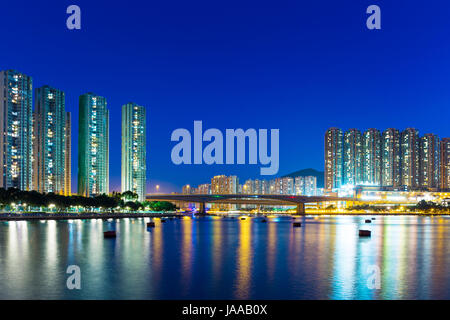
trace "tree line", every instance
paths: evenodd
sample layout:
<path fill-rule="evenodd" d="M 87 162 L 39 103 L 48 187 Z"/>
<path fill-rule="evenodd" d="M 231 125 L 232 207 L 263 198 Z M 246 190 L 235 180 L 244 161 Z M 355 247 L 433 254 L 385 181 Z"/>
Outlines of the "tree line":
<path fill-rule="evenodd" d="M 20 205 L 29 208 L 40 208 L 52 206 L 61 211 L 73 207 L 80 207 L 86 210 L 97 208 L 105 209 L 104 210 L 112 213 L 116 208 L 134 211 L 140 210 L 159 211 L 176 211 L 176 206 L 170 202 L 158 201 L 145 201 L 141 202 L 137 201 L 138 195 L 132 192 L 128 191 L 122 193 L 118 192 L 114 192 L 110 195 L 103 194 L 92 197 L 87 197 L 76 195 L 66 196 L 53 193 L 42 193 L 35 191 L 26 191 L 15 188 L 7 188 L 9 189 L 0 188 L 0 206 L 3 208 L 14 205 Z"/>

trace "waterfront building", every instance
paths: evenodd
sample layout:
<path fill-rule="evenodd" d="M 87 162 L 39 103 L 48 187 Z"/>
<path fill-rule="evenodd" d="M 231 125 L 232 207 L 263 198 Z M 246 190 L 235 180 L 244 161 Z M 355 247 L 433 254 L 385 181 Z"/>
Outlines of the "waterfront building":
<path fill-rule="evenodd" d="M 362 150 L 363 154 L 363 183 L 373 185 L 381 185 L 381 136 L 380 131 L 376 129 L 371 128 L 364 132 L 363 137 L 363 146 Z"/>
<path fill-rule="evenodd" d="M 356 129 L 350 129 L 344 133 L 344 150 L 343 157 L 344 155 L 343 164 L 344 168 L 343 185 L 355 185 L 359 184 L 363 182 L 363 165 L 362 142 L 362 135 L 360 131 Z"/>
<path fill-rule="evenodd" d="M 291 177 L 284 177 L 280 179 L 281 181 L 281 193 L 279 194 L 289 195 L 293 195 L 294 193 L 294 179 Z"/>
<path fill-rule="evenodd" d="M 107 103 L 105 98 L 91 93 L 87 93 L 79 96 L 79 111 L 78 156 L 78 195 L 89 196 L 109 193 L 109 112 L 107 108 Z"/>
<path fill-rule="evenodd" d="M 304 187 L 305 185 L 304 195 L 309 196 L 316 196 L 317 194 L 317 177 L 313 176 L 305 176 L 304 179 L 305 180 Z"/>
<path fill-rule="evenodd" d="M 382 163 L 381 168 L 381 185 L 384 186 L 398 187 L 401 183 L 401 168 L 400 145 L 400 134 L 399 130 L 392 128 L 388 128 L 382 133 L 381 152 Z"/>
<path fill-rule="evenodd" d="M 258 192 L 255 192 L 255 181 L 250 179 L 248 181 L 247 179 L 244 185 L 242 185 L 242 188 L 241 193 L 246 194 L 254 194 Z"/>
<path fill-rule="evenodd" d="M 305 191 L 305 180 L 303 176 L 298 176 L 294 178 L 294 185 L 295 195 L 303 195 Z"/>
<path fill-rule="evenodd" d="M 325 137 L 325 189 L 330 190 L 340 188 L 342 184 L 343 178 L 343 134 L 341 129 L 337 128 L 331 128 L 326 131 Z"/>
<path fill-rule="evenodd" d="M 139 201 L 144 201 L 146 192 L 146 115 L 145 108 L 134 103 L 128 103 L 122 106 L 122 147 L 121 178 L 121 186 L 122 192 L 131 191 L 137 194 Z"/>
<path fill-rule="evenodd" d="M 203 184 L 199 185 L 196 189 L 196 193 L 199 194 L 211 194 L 211 185 L 209 184 Z"/>
<path fill-rule="evenodd" d="M 294 188 L 294 194 L 297 195 L 315 196 L 317 193 L 317 178 L 314 176 L 297 176 L 299 177 L 295 177 L 294 182 L 295 187 Z"/>
<path fill-rule="evenodd" d="M 211 180 L 211 194 L 238 194 L 238 188 L 239 182 L 237 176 L 231 176 L 220 175 L 214 176 Z M 234 210 L 237 206 L 233 204 L 224 204 L 216 203 L 218 204 L 213 204 L 211 208 L 214 210 Z"/>
<path fill-rule="evenodd" d="M 23 190 L 31 190 L 33 186 L 32 181 L 32 125 L 33 120 L 32 111 L 32 100 L 33 96 L 32 89 L 32 78 L 15 70 L 0 71 L 0 146 L 0 187 L 5 188 L 14 187 Z"/>
<path fill-rule="evenodd" d="M 439 137 L 433 134 L 425 134 L 420 140 L 420 187 L 423 189 L 435 189 L 439 188 L 440 178 L 440 148 Z"/>
<path fill-rule="evenodd" d="M 65 100 L 65 93 L 58 89 L 46 85 L 36 89 L 34 118 L 33 169 L 33 189 L 42 193 L 50 193 L 65 194 L 66 182 L 66 123 Z"/>
<path fill-rule="evenodd" d="M 450 190 L 450 138 L 443 138 L 440 143 L 440 188 L 443 190 Z"/>
<path fill-rule="evenodd" d="M 65 116 L 65 162 L 64 183 L 65 187 L 64 188 L 64 195 L 69 196 L 71 195 L 71 154 L 72 156 L 71 149 L 71 113 L 66 111 Z"/>
<path fill-rule="evenodd" d="M 411 128 L 406 128 L 401 134 L 401 185 L 406 187 L 409 189 L 413 189 L 418 188 L 420 184 L 419 181 L 420 157 L 419 147 L 420 143 L 419 134 L 418 130 Z"/>
<path fill-rule="evenodd" d="M 262 179 L 264 180 L 256 180 L 258 181 L 257 184 L 259 184 L 258 190 L 260 190 L 260 194 L 269 194 L 270 192 L 270 185 L 269 181 Z"/>
<path fill-rule="evenodd" d="M 182 194 L 192 194 L 195 192 L 193 192 L 195 188 L 193 188 L 188 184 L 189 185 L 184 185 L 182 188 Z"/>

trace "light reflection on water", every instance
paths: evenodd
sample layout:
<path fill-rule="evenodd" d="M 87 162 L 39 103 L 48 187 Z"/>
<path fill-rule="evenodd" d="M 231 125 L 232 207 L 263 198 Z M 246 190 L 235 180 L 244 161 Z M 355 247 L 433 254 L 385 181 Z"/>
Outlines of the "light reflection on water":
<path fill-rule="evenodd" d="M 368 225 L 363 221 L 369 217 L 343 216 L 323 216 L 319 217 L 297 217 L 295 221 L 302 222 L 302 228 L 293 228 L 291 217 L 273 217 L 263 224 L 260 218 L 236 219 L 217 217 L 170 219 L 163 223 L 157 218 L 155 228 L 146 229 L 148 219 L 44 221 L 27 222 L 23 221 L 0 222 L 0 299 L 446 299 L 450 298 L 450 276 L 447 271 L 450 261 L 450 217 L 416 217 L 394 216 L 378 217 Z M 67 267 L 73 264 L 80 266 L 82 290 L 66 289 Z M 376 265 L 381 270 L 381 288 L 372 290 L 368 286 L 368 266 Z M 360 228 L 372 230 L 372 238 L 359 238 L 357 234 Z M 104 239 L 102 233 L 107 230 L 117 230 L 117 239 Z"/>

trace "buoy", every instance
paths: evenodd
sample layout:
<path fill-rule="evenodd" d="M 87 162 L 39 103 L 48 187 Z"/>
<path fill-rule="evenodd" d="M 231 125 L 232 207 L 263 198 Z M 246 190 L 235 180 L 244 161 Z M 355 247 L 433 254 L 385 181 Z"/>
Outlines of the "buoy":
<path fill-rule="evenodd" d="M 364 221 L 366 222 L 364 223 L 371 223 L 373 221 L 369 219 L 368 219 Z"/>
<path fill-rule="evenodd" d="M 376 220 L 376 218 L 371 218 L 372 220 Z"/>
<path fill-rule="evenodd" d="M 108 231 L 104 232 L 104 238 L 115 238 L 116 236 L 116 231 Z"/>
<path fill-rule="evenodd" d="M 262 219 L 261 221 L 262 223 L 266 223 L 268 221 L 266 219 Z"/>
<path fill-rule="evenodd" d="M 161 219 L 161 223 L 165 223 L 167 221 L 165 219 Z"/>
<path fill-rule="evenodd" d="M 155 223 L 153 222 L 148 222 L 147 225 L 148 229 L 150 227 L 155 227 Z"/>
<path fill-rule="evenodd" d="M 245 220 L 244 216 L 243 218 L 242 216 L 241 220 Z"/>
<path fill-rule="evenodd" d="M 293 227 L 301 227 L 301 223 L 299 222 L 294 222 L 293 225 Z"/>
<path fill-rule="evenodd" d="M 371 231 L 369 230 L 359 230 L 359 236 L 362 237 L 370 237 L 371 235 Z"/>

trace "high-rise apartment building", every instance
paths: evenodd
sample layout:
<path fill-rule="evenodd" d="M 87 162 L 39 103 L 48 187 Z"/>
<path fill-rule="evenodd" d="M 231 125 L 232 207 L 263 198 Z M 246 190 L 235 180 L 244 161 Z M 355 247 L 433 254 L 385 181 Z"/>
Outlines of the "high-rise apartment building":
<path fill-rule="evenodd" d="M 65 96 L 64 92 L 58 89 L 46 85 L 36 89 L 34 118 L 33 169 L 33 189 L 43 193 L 52 193 L 65 194 L 66 182 L 66 177 L 65 173 L 66 169 L 66 125 Z"/>
<path fill-rule="evenodd" d="M 259 189 L 260 194 L 269 194 L 270 192 L 270 185 L 269 181 L 265 180 L 256 180 L 255 184 L 256 184 L 258 191 Z"/>
<path fill-rule="evenodd" d="M 294 182 L 295 187 L 294 188 L 295 190 L 294 194 L 296 195 L 300 195 L 315 196 L 317 193 L 317 178 L 314 176 L 297 176 L 299 177 L 295 177 Z"/>
<path fill-rule="evenodd" d="M 31 190 L 33 186 L 32 181 L 32 125 L 33 120 L 32 111 L 32 101 L 33 97 L 32 86 L 32 78 L 15 70 L 0 71 L 0 175 L 0 187 L 7 188 L 14 187 L 23 190 Z"/>
<path fill-rule="evenodd" d="M 440 143 L 440 188 L 443 190 L 450 190 L 450 138 L 443 138 Z"/>
<path fill-rule="evenodd" d="M 237 176 L 230 176 L 221 175 L 215 176 L 211 179 L 211 194 L 238 194 L 238 188 L 239 182 Z M 233 204 L 224 204 L 216 203 L 211 206 L 213 210 L 219 209 L 220 210 L 234 210 L 237 206 Z"/>
<path fill-rule="evenodd" d="M 331 128 L 326 131 L 325 137 L 325 189 L 330 190 L 341 187 L 343 179 L 343 134 L 341 129 L 337 128 Z"/>
<path fill-rule="evenodd" d="M 250 180 L 246 180 L 246 181 L 242 187 L 242 191 L 240 191 L 244 194 L 253 194 L 257 193 L 255 189 L 255 180 L 254 180 L 248 179 Z"/>
<path fill-rule="evenodd" d="M 64 183 L 65 187 L 64 188 L 64 195 L 69 196 L 71 195 L 71 155 L 72 157 L 71 148 L 71 113 L 66 111 L 65 116 L 65 162 Z"/>
<path fill-rule="evenodd" d="M 411 128 L 406 128 L 401 134 L 401 185 L 413 189 L 419 187 L 419 175 L 420 163 L 419 159 L 420 151 L 419 153 L 420 142 L 419 133 L 417 129 Z"/>
<path fill-rule="evenodd" d="M 401 168 L 400 145 L 400 134 L 399 130 L 393 128 L 389 128 L 384 131 L 382 135 L 381 148 L 381 156 L 382 160 L 381 171 L 381 185 L 391 187 L 399 187 L 401 180 Z"/>
<path fill-rule="evenodd" d="M 304 191 L 304 195 L 311 196 L 316 196 L 317 194 L 317 178 L 314 176 L 305 176 L 304 178 L 305 182 L 304 184 L 305 188 Z"/>
<path fill-rule="evenodd" d="M 439 188 L 440 178 L 440 148 L 439 137 L 433 134 L 425 134 L 420 140 L 420 187 L 424 189 L 432 189 Z"/>
<path fill-rule="evenodd" d="M 92 93 L 88 93 L 80 96 L 79 101 L 79 111 L 78 158 L 78 194 L 85 196 L 90 196 L 109 193 L 109 113 L 105 98 Z"/>
<path fill-rule="evenodd" d="M 363 137 L 363 146 L 362 150 L 363 154 L 363 180 L 364 184 L 368 184 L 379 185 L 381 184 L 381 136 L 380 131 L 376 129 L 371 128 L 364 132 Z"/>
<path fill-rule="evenodd" d="M 280 194 L 287 195 L 293 195 L 294 193 L 294 179 L 291 177 L 284 177 L 280 179 L 281 183 L 281 190 Z"/>
<path fill-rule="evenodd" d="M 362 142 L 362 136 L 360 131 L 356 129 L 351 129 L 346 131 L 344 135 L 344 151 L 343 156 L 344 166 L 343 164 L 344 169 L 343 184 L 346 185 L 357 185 L 363 183 L 363 165 Z"/>
<path fill-rule="evenodd" d="M 129 191 L 136 193 L 139 197 L 139 201 L 145 201 L 146 181 L 146 115 L 145 108 L 134 103 L 129 103 L 122 106 L 122 152 L 121 175 L 122 192 Z"/>
<path fill-rule="evenodd" d="M 426 134 L 421 138 L 417 129 L 408 128 L 400 133 L 398 129 L 390 128 L 386 129 L 381 135 L 378 129 L 368 129 L 362 136 L 362 181 L 358 181 L 359 165 L 358 161 L 360 134 L 357 129 L 351 129 L 345 132 L 343 139 L 343 159 L 342 172 L 340 168 L 340 144 L 341 130 L 337 128 L 330 128 L 325 135 L 325 190 L 328 191 L 348 185 L 368 184 L 383 187 L 398 188 L 414 190 L 441 189 L 449 189 L 450 171 L 448 146 L 450 138 L 445 138 L 440 142 L 439 137 L 433 134 Z M 297 181 L 295 190 L 297 194 L 301 182 Z"/>
<path fill-rule="evenodd" d="M 198 194 L 211 194 L 211 185 L 209 184 L 202 184 L 197 187 L 196 192 Z"/>

